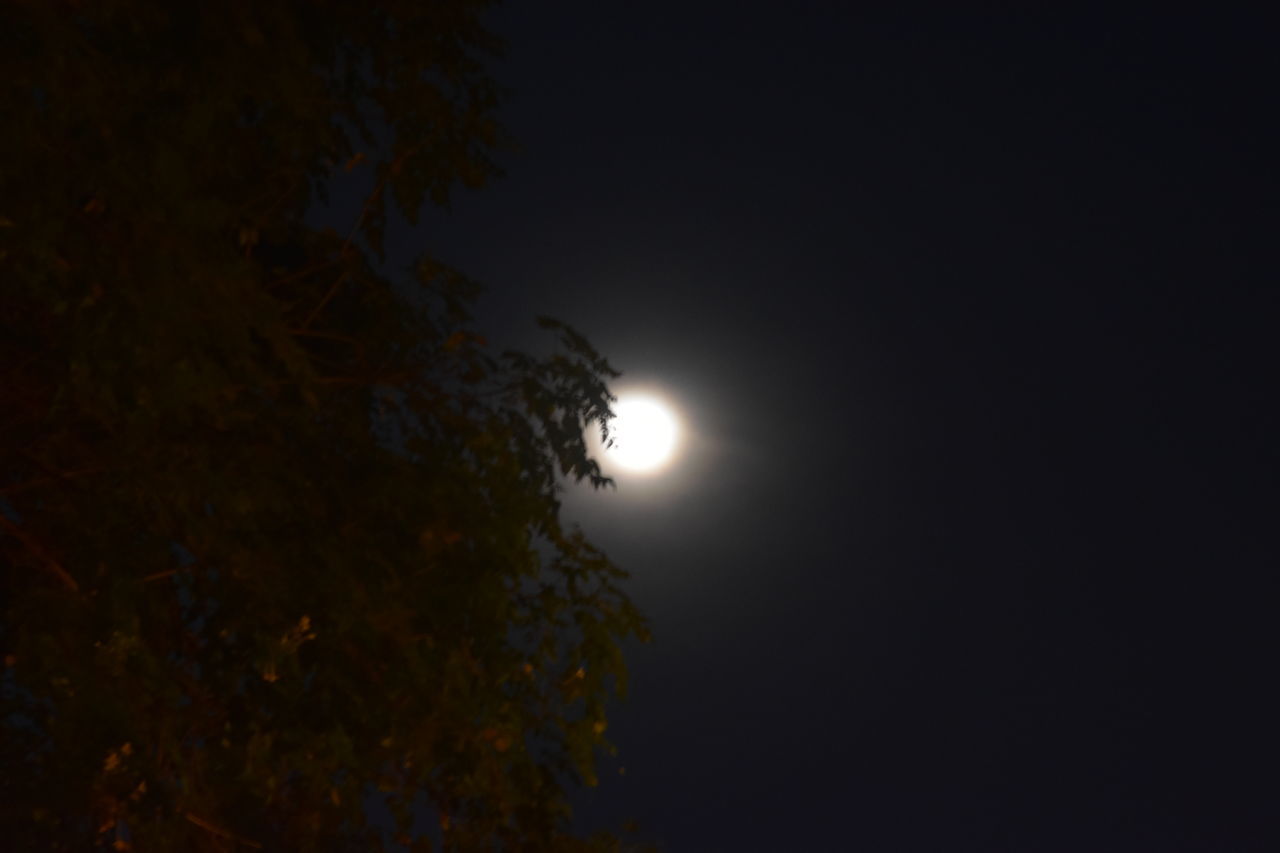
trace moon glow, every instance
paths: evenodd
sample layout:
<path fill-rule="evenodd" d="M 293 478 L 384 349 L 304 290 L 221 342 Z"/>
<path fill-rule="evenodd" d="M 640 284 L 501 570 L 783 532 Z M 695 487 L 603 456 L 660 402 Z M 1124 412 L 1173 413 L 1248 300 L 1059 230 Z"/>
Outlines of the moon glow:
<path fill-rule="evenodd" d="M 612 407 L 615 416 L 609 423 L 611 446 L 605 448 L 606 459 L 629 471 L 643 473 L 655 473 L 665 467 L 673 455 L 679 438 L 679 428 L 676 417 L 668 406 L 654 397 L 622 395 Z"/>

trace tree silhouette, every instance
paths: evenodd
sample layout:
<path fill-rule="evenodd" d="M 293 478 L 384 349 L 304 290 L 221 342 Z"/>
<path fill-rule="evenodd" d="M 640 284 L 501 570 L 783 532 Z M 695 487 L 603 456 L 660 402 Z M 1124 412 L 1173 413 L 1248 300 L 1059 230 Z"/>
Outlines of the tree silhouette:
<path fill-rule="evenodd" d="M 444 203 L 457 184 L 478 187 L 498 172 L 491 158 L 506 141 L 493 116 L 501 93 L 484 66 L 501 45 L 479 22 L 486 2 L 117 2 L 6 3 L 0 23 L 4 123 L 0 188 L 0 649 L 4 653 L 0 817 L 12 849 L 376 849 L 400 843 L 447 849 L 615 849 L 615 838 L 572 839 L 566 791 L 593 782 L 609 693 L 626 689 L 620 641 L 647 629 L 618 584 L 625 575 L 559 516 L 558 485 L 565 477 L 606 485 L 583 437 L 607 426 L 613 370 L 575 330 L 543 318 L 558 343 L 550 357 L 490 352 L 467 315 L 475 284 L 426 257 L 404 287 L 377 272 L 389 206 L 412 220 L 425 202 Z M 308 228 L 303 215 L 340 169 L 371 169 L 374 188 L 347 234 Z M 366 803 L 384 797 L 398 824 L 390 835 L 367 821 Z M 434 815 L 429 833 L 414 816 Z"/>

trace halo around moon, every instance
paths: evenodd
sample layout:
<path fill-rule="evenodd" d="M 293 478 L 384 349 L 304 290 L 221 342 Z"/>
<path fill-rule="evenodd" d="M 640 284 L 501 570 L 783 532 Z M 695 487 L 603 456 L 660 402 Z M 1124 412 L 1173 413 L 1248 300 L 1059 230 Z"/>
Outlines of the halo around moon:
<path fill-rule="evenodd" d="M 680 441 L 680 424 L 671 406 L 653 394 L 622 392 L 612 408 L 614 416 L 609 425 L 611 444 L 603 449 L 604 461 L 615 465 L 629 472 L 647 475 L 656 474 L 665 468 L 674 457 Z"/>

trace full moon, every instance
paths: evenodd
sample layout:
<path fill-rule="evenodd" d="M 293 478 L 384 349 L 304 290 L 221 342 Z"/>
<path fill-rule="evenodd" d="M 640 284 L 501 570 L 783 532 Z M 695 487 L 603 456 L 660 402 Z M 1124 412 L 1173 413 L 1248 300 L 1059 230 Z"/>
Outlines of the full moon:
<path fill-rule="evenodd" d="M 679 436 L 679 427 L 673 411 L 659 399 L 645 395 L 624 395 L 612 407 L 615 416 L 609 424 L 612 446 L 605 448 L 605 457 L 630 472 L 655 473 L 663 468 L 673 455 Z"/>

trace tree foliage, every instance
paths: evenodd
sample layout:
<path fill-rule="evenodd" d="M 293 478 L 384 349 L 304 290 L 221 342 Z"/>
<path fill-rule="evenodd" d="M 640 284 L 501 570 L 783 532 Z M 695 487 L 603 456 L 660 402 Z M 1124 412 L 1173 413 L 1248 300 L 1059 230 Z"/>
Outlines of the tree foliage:
<path fill-rule="evenodd" d="M 647 629 L 618 584 L 625 575 L 559 516 L 558 485 L 565 477 L 606 485 L 583 437 L 608 425 L 612 368 L 574 330 L 543 319 L 558 343 L 550 357 L 491 352 L 466 313 L 474 283 L 425 257 L 407 286 L 378 272 L 387 210 L 406 215 L 497 175 L 499 89 L 484 66 L 501 45 L 480 23 L 485 2 L 6 2 L 0 23 L 4 127 L 0 149 L 0 643 L 4 655 L 0 819 L 12 849 L 379 849 L 388 839 L 365 816 L 370 797 L 385 797 L 398 823 L 391 841 L 452 850 L 608 848 L 610 839 L 572 840 L 566 790 L 593 781 L 609 693 L 626 689 L 619 642 Z M 308 228 L 303 215 L 339 169 L 370 169 L 375 188 L 346 235 Z M 427 833 L 413 815 L 435 815 Z"/>

